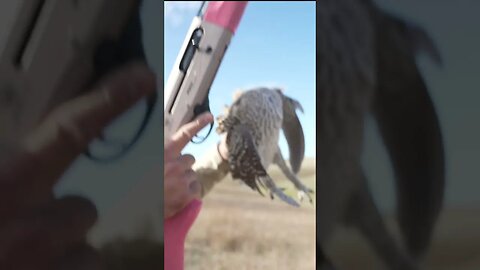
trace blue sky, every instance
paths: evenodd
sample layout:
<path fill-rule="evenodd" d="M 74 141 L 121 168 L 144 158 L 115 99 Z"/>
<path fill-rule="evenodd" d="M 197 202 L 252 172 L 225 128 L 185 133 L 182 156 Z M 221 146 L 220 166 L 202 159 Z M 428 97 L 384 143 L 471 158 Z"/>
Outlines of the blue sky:
<path fill-rule="evenodd" d="M 300 120 L 304 129 L 306 145 L 305 156 L 315 157 L 315 2 L 295 2 L 249 2 L 239 27 L 225 56 L 212 86 L 210 94 L 210 104 L 212 113 L 216 116 L 221 113 L 225 104 L 231 104 L 233 92 L 237 89 L 258 86 L 279 86 L 284 88 L 286 94 L 300 101 L 304 109 L 304 114 L 299 114 Z M 185 2 L 167 1 L 164 7 L 165 16 L 164 49 L 164 72 L 165 84 L 192 20 L 202 2 L 192 1 Z M 201 144 L 191 144 L 186 147 L 184 152 L 192 154 L 199 157 L 202 152 L 218 141 L 218 136 L 213 129 L 208 139 Z M 285 157 L 289 156 L 286 142 L 282 135 L 281 140 L 282 153 Z M 203 130 L 200 134 L 205 135 L 207 130 Z"/>

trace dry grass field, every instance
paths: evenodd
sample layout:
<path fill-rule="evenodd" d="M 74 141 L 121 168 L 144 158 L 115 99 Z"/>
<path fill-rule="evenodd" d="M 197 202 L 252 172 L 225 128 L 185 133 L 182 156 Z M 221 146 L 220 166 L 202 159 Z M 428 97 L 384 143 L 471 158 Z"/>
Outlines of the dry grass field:
<path fill-rule="evenodd" d="M 276 199 L 272 201 L 268 196 L 263 197 L 246 186 L 230 179 L 225 179 L 206 196 L 201 214 L 190 231 L 186 243 L 185 270 L 253 270 L 257 269 L 300 270 L 310 270 L 315 269 L 315 214 L 314 203 L 304 202 L 301 208 L 294 208 Z M 315 168 L 314 159 L 305 159 L 299 176 L 306 185 L 314 190 Z M 291 185 L 275 167 L 271 165 L 270 175 L 276 180 L 279 186 L 287 187 L 286 193 L 295 197 L 296 192 Z"/>
<path fill-rule="evenodd" d="M 204 206 L 200 215 L 188 236 L 186 246 L 186 270 L 242 270 L 267 269 L 290 270 L 315 269 L 315 207 L 304 201 L 301 208 L 296 209 L 276 200 L 272 201 L 267 197 L 263 197 L 236 181 L 225 179 L 208 194 L 204 201 Z M 465 208 L 459 209 L 446 209 L 442 214 L 431 249 L 428 255 L 423 270 L 480 270 L 480 208 Z M 334 236 L 326 251 L 339 269 L 366 270 L 384 269 L 382 264 L 362 237 L 355 231 L 341 227 Z M 314 189 L 315 169 L 314 160 L 305 160 L 299 176 L 308 186 Z M 280 180 L 279 185 L 288 188 L 287 193 L 295 197 L 294 190 L 274 165 L 269 172 L 274 179 Z M 397 232 L 393 218 L 386 217 L 387 223 L 392 232 Z"/>
<path fill-rule="evenodd" d="M 237 181 L 225 179 L 205 197 L 202 211 L 188 235 L 186 243 L 185 270 L 253 270 L 257 269 L 300 270 L 308 270 L 315 269 L 315 206 L 304 201 L 301 208 L 294 208 L 276 199 L 272 202 L 269 197 L 262 197 Z M 422 270 L 480 270 L 480 207 L 446 208 L 440 219 L 432 246 Z M 340 227 L 325 250 L 339 270 L 370 270 L 385 269 L 367 243 L 356 231 Z M 117 240 L 105 247 L 104 252 L 112 269 L 160 269 L 163 263 L 159 254 L 163 253 L 161 244 L 140 238 L 132 241 Z M 310 187 L 315 189 L 315 168 L 313 159 L 305 159 L 299 177 Z M 280 186 L 286 187 L 291 196 L 295 196 L 295 191 L 273 165 L 270 173 Z M 397 232 L 393 218 L 386 216 L 387 223 L 392 232 Z"/>

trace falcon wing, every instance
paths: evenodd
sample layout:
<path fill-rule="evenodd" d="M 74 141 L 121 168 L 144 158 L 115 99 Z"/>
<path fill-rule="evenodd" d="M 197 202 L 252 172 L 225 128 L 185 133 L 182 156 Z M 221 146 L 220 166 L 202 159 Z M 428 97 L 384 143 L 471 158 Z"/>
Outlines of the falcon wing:
<path fill-rule="evenodd" d="M 303 109 L 299 102 L 286 96 L 283 95 L 283 124 L 282 128 L 288 144 L 289 148 L 290 158 L 289 158 L 292 171 L 297 174 L 300 169 L 304 156 L 305 148 L 304 135 L 302 126 L 296 113 L 296 109 L 299 109 L 303 113 Z"/>
<path fill-rule="evenodd" d="M 269 190 L 273 194 L 285 202 L 293 206 L 299 207 L 299 204 L 294 200 L 283 193 L 275 184 L 266 171 L 262 164 L 254 143 L 251 132 L 247 126 L 243 124 L 236 124 L 231 127 L 227 134 L 226 142 L 229 153 L 229 157 L 228 160 L 231 174 L 233 178 L 239 179 L 246 183 L 249 187 L 263 195 L 258 185 L 259 184 Z"/>
<path fill-rule="evenodd" d="M 390 15 L 382 21 L 378 37 L 378 88 L 376 93 L 373 113 L 377 121 L 379 129 L 393 164 L 397 188 L 398 212 L 400 229 L 405 239 L 407 246 L 414 256 L 419 256 L 424 252 L 429 244 L 443 202 L 445 185 L 445 171 L 443 142 L 440 124 L 431 98 L 425 83 L 415 61 L 415 54 L 417 50 L 418 37 L 426 34 Z M 434 44 L 430 44 L 425 48 L 434 48 Z M 421 39 L 428 42 L 428 37 Z"/>

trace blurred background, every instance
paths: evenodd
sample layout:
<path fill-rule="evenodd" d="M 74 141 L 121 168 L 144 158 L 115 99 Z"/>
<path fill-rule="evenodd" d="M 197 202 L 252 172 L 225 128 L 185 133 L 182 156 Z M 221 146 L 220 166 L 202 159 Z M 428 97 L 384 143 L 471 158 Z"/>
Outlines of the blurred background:
<path fill-rule="evenodd" d="M 96 204 L 99 214 L 99 219 L 90 236 L 92 241 L 97 247 L 112 239 L 136 237 L 140 234 L 151 233 L 153 227 L 157 231 L 163 231 L 163 222 L 161 218 L 161 212 L 163 200 L 163 192 L 161 178 L 147 178 L 152 181 L 145 180 L 154 167 L 162 164 L 163 118 L 159 99 L 150 121 L 141 138 L 128 154 L 112 163 L 96 163 L 83 156 L 79 158 L 67 173 L 56 191 L 61 194 L 81 194 L 92 200 Z M 162 25 L 163 9 L 163 2 L 154 0 L 144 0 L 141 9 L 141 18 L 143 29 L 143 41 L 148 63 L 154 72 L 158 74 L 158 85 L 162 85 L 163 61 L 163 29 Z M 106 136 L 108 140 L 127 142 L 138 128 L 144 116 L 146 107 L 145 102 L 141 102 L 117 120 L 106 130 Z M 107 151 L 112 149 L 102 149 L 99 144 L 94 144 L 92 148 Z M 151 215 L 155 215 L 154 220 Z"/>
<path fill-rule="evenodd" d="M 480 9 L 480 2 L 466 0 L 454 1 L 420 1 L 406 0 L 402 1 L 382 0 L 377 0 L 378 3 L 386 9 L 407 18 L 425 28 L 434 40 L 441 53 L 444 62 L 442 67 L 438 67 L 427 58 L 420 58 L 418 62 L 439 116 L 444 139 L 447 168 L 447 205 L 462 207 L 468 205 L 480 205 L 479 186 L 478 158 L 480 151 L 480 127 L 478 123 L 479 108 L 476 101 L 480 99 L 480 79 L 479 75 L 480 51 L 480 21 L 477 14 Z M 394 182 L 381 180 L 385 178 L 391 178 L 387 157 L 383 151 L 383 146 L 378 141 L 374 128 L 370 126 L 367 141 L 368 145 L 365 158 L 366 166 L 374 165 L 369 172 L 372 178 L 380 180 L 376 181 L 373 188 L 377 190 L 376 194 L 383 207 L 390 209 L 393 205 L 393 186 L 386 186 Z"/>
<path fill-rule="evenodd" d="M 375 0 L 378 4 L 388 10 L 424 27 L 435 41 L 444 61 L 443 67 L 438 67 L 426 57 L 420 57 L 419 64 L 438 114 L 443 134 L 446 162 L 446 193 L 444 210 L 441 215 L 431 250 L 426 262 L 426 269 L 446 270 L 461 269 L 480 269 L 480 175 L 479 171 L 480 141 L 480 127 L 478 119 L 480 111 L 478 104 L 480 97 L 480 21 L 478 15 L 480 8 L 480 2 L 471 0 L 449 1 L 426 0 L 422 1 L 408 0 L 399 1 L 387 0 Z M 393 218 L 395 203 L 395 194 L 393 176 L 389 159 L 378 135 L 373 119 L 369 119 L 366 134 L 366 145 L 364 155 L 364 166 L 377 204 L 383 211 L 392 232 L 397 232 Z M 329 251 L 340 269 L 379 269 L 381 264 L 360 235 L 352 230 L 342 229 L 336 234 Z"/>

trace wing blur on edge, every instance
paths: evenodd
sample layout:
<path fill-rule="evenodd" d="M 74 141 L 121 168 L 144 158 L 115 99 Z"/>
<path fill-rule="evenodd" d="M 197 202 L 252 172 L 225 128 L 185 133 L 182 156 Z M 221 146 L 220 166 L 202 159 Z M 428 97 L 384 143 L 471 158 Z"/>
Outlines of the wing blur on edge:
<path fill-rule="evenodd" d="M 423 78 L 417 66 L 415 56 L 419 49 L 435 50 L 429 54 L 437 57 L 436 62 L 440 63 L 438 51 L 433 43 L 425 46 L 431 40 L 422 29 L 407 24 L 403 21 L 390 15 L 383 14 L 378 22 L 378 87 L 375 97 L 373 112 L 378 124 L 379 129 L 392 161 L 396 180 L 399 224 L 406 246 L 414 257 L 423 256 L 430 243 L 433 230 L 443 203 L 445 183 L 445 171 L 443 141 L 439 121 L 432 101 Z"/>

